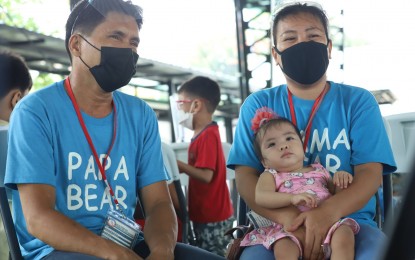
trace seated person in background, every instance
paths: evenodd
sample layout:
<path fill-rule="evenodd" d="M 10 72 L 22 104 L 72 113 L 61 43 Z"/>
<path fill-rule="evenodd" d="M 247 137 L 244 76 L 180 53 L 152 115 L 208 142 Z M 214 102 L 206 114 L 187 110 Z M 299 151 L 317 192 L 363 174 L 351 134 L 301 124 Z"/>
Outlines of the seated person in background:
<path fill-rule="evenodd" d="M 8 123 L 12 112 L 18 101 L 28 94 L 32 86 L 32 79 L 28 68 L 22 57 L 21 57 L 14 53 L 2 50 L 0 52 L 0 131 L 8 131 Z M 7 134 L 6 132 L 3 140 L 5 141 L 1 143 L 0 152 L 2 154 L 6 154 L 8 146 L 7 141 Z M 5 166 L 6 158 L 3 158 L 0 167 L 0 172 L 4 173 L 6 165 Z M 3 185 L 3 174 L 1 174 L 0 180 L 0 184 Z M 7 191 L 8 197 L 11 198 L 11 192 L 8 188 Z"/>
<path fill-rule="evenodd" d="M 137 52 L 140 39 L 139 34 L 143 21 L 141 8 L 126 0 L 82 0 L 74 7 L 67 21 L 65 42 L 73 70 L 65 80 L 57 82 L 30 95 L 17 104 L 11 117 L 9 145 L 5 184 L 13 189 L 13 215 L 18 216 L 14 220 L 23 257 L 27 259 L 170 259 L 223 259 L 197 247 L 176 243 L 177 224 L 166 181 L 168 177 L 163 166 L 160 137 L 156 115 L 149 105 L 139 98 L 116 90 L 128 83 L 136 72 Z M 146 215 L 146 224 L 143 231 L 139 230 L 132 220 L 137 201 L 137 193 L 141 198 Z"/>
<path fill-rule="evenodd" d="M 191 79 L 183 84 L 178 91 L 179 97 L 178 103 L 179 113 L 179 123 L 184 126 L 194 131 L 193 137 L 188 150 L 188 164 L 178 160 L 179 172 L 189 175 L 189 188 L 188 192 L 189 214 L 190 220 L 193 221 L 197 244 L 202 248 L 220 255 L 224 255 L 230 238 L 224 236 L 225 231 L 231 228 L 233 224 L 233 209 L 226 180 L 226 164 L 217 123 L 212 120 L 213 114 L 220 101 L 220 89 L 217 83 L 209 78 L 199 76 Z"/>
<path fill-rule="evenodd" d="M 11 112 L 16 105 L 18 101 L 22 99 L 30 90 L 33 84 L 32 79 L 27 66 L 22 57 L 18 56 L 18 55 L 8 51 L 0 51 L 0 120 L 7 122 L 9 121 Z"/>
<path fill-rule="evenodd" d="M 353 180 L 352 175 L 343 171 L 339 171 L 334 174 L 333 180 L 327 170 L 318 163 L 303 167 L 304 152 L 300 133 L 297 127 L 288 119 L 278 116 L 270 109 L 265 107 L 258 110 L 252 122 L 252 128 L 255 134 L 254 141 L 255 150 L 265 169 L 264 173 L 260 175 L 256 188 L 255 200 L 257 204 L 263 207 L 272 209 L 285 207 L 291 205 L 297 206 L 302 211 L 306 211 L 317 206 L 335 192 L 335 188 L 346 188 Z M 270 226 L 262 227 L 254 230 L 247 234 L 240 246 L 248 246 L 261 244 L 274 251 L 275 259 L 302 259 L 302 246 L 296 237 L 285 231 L 281 224 L 274 223 Z M 335 223 L 328 232 L 323 244 L 325 259 L 354 259 L 354 234 L 358 232 L 359 228 L 358 224 L 352 218 L 345 218 Z"/>
<path fill-rule="evenodd" d="M 330 227 L 340 219 L 347 216 L 359 222 L 360 230 L 355 236 L 355 258 L 359 260 L 376 259 L 385 237 L 374 221 L 376 200 L 375 195 L 382 181 L 382 174 L 390 174 L 396 170 L 396 166 L 379 107 L 373 95 L 366 89 L 328 81 L 326 73 L 332 48 L 332 43 L 329 37 L 328 17 L 318 4 L 306 2 L 292 2 L 281 7 L 273 16 L 271 33 L 273 46 L 272 53 L 275 63 L 281 68 L 287 84 L 258 91 L 247 97 L 241 107 L 234 139 L 228 160 L 228 167 L 235 170 L 236 183 L 239 194 L 249 207 L 257 213 L 281 225 L 299 239 L 304 249 L 304 259 L 321 259 L 323 255 L 322 245 Z M 265 106 L 269 107 L 279 115 L 287 118 L 297 126 L 303 135 L 305 156 L 304 165 L 319 163 L 332 173 L 342 170 L 353 174 L 353 184 L 322 202 L 320 206 L 302 213 L 296 206 L 289 206 L 278 209 L 270 209 L 259 206 L 255 201 L 255 189 L 259 176 L 265 169 L 255 153 L 252 141 L 254 134 L 251 129 L 251 121 L 258 109 Z M 274 254 L 260 245 L 244 248 L 240 259 L 274 259 Z"/>

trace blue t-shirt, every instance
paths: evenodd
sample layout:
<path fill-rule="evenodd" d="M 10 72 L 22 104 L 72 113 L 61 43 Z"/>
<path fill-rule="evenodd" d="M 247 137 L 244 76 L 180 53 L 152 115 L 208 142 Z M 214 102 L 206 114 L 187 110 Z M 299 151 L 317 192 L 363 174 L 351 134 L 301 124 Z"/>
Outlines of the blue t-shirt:
<path fill-rule="evenodd" d="M 109 207 L 114 207 L 111 197 L 106 189 L 92 152 L 83 132 L 70 99 L 66 92 L 62 81 L 31 94 L 17 104 L 12 116 L 9 131 L 9 148 L 5 182 L 8 187 L 16 189 L 16 184 L 25 183 L 49 184 L 56 189 L 56 210 L 79 223 L 96 234 L 100 233 Z M 164 181 L 168 178 L 164 169 L 157 120 L 154 112 L 143 100 L 116 91 L 112 93 L 116 110 L 116 139 L 105 166 L 107 178 L 126 216 L 132 219 L 136 204 L 138 190 L 155 182 Z M 22 210 L 18 192 L 13 190 L 13 207 L 15 223 L 22 252 L 25 258 L 39 259 L 51 252 L 52 248 L 28 233 Z M 95 118 L 82 113 L 83 118 L 96 150 L 101 161 L 107 152 L 113 136 L 113 126 L 114 112 L 103 118 Z"/>
<path fill-rule="evenodd" d="M 395 172 L 396 167 L 389 141 L 378 105 L 373 95 L 366 89 L 330 82 L 330 88 L 323 100 L 312 122 L 310 137 L 307 146 L 304 164 L 306 165 L 319 162 L 332 174 L 337 171 L 342 170 L 354 174 L 352 166 L 372 162 L 378 162 L 383 164 L 383 174 Z M 287 85 L 282 85 L 274 88 L 261 90 L 250 95 L 242 105 L 233 143 L 227 163 L 228 167 L 234 169 L 235 165 L 249 166 L 263 173 L 264 169 L 253 148 L 253 132 L 251 128 L 251 121 L 257 109 L 265 106 L 271 108 L 279 115 L 292 120 L 288 100 Z M 315 100 L 306 100 L 293 96 L 297 125 L 302 132 L 305 128 L 313 105 Z M 375 196 L 362 209 L 349 216 L 359 221 L 375 225 L 373 218 L 375 214 Z"/>

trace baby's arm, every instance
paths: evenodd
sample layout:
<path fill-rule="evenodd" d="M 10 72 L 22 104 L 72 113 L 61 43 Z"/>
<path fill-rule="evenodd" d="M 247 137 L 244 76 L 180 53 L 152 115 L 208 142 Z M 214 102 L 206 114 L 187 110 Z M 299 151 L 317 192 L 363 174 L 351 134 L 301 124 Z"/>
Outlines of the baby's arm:
<path fill-rule="evenodd" d="M 339 171 L 334 173 L 333 180 L 329 182 L 329 189 L 333 194 L 338 192 L 343 189 L 345 189 L 352 183 L 353 179 L 353 175 L 345 171 Z"/>
<path fill-rule="evenodd" d="M 265 172 L 260 175 L 258 182 L 256 186 L 255 197 L 255 202 L 259 205 L 263 207 L 272 209 L 285 207 L 291 205 L 302 205 L 310 207 L 317 207 L 317 201 L 314 195 L 306 193 L 297 194 L 293 194 L 278 192 L 276 190 L 276 186 L 274 178 L 272 174 L 268 172 Z"/>

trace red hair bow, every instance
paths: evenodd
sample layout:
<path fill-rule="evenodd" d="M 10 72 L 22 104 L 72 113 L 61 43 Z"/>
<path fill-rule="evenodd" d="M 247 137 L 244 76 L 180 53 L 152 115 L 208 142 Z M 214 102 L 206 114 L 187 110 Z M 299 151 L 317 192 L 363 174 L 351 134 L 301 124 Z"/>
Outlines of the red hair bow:
<path fill-rule="evenodd" d="M 267 107 L 263 107 L 258 109 L 257 110 L 254 117 L 251 121 L 251 128 L 254 132 L 256 134 L 262 126 L 272 119 L 276 119 L 280 117 L 271 109 Z"/>

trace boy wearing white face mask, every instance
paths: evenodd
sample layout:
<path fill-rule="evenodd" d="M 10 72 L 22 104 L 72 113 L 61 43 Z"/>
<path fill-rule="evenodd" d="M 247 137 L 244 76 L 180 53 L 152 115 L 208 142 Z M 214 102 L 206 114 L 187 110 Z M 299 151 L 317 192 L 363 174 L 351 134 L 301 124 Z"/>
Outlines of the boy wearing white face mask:
<path fill-rule="evenodd" d="M 212 120 L 213 114 L 220 100 L 220 90 L 218 84 L 214 81 L 205 77 L 197 76 L 184 83 L 178 91 L 179 97 L 178 103 L 179 113 L 179 123 L 185 127 L 195 131 L 188 151 L 188 164 L 181 161 L 177 161 L 180 172 L 189 175 L 189 215 L 194 224 L 195 234 L 196 234 L 198 246 L 219 255 L 224 255 L 228 242 L 228 238 L 223 235 L 225 231 L 232 227 L 233 219 L 233 208 L 230 199 L 229 191 L 226 182 L 226 165 L 217 123 Z"/>

